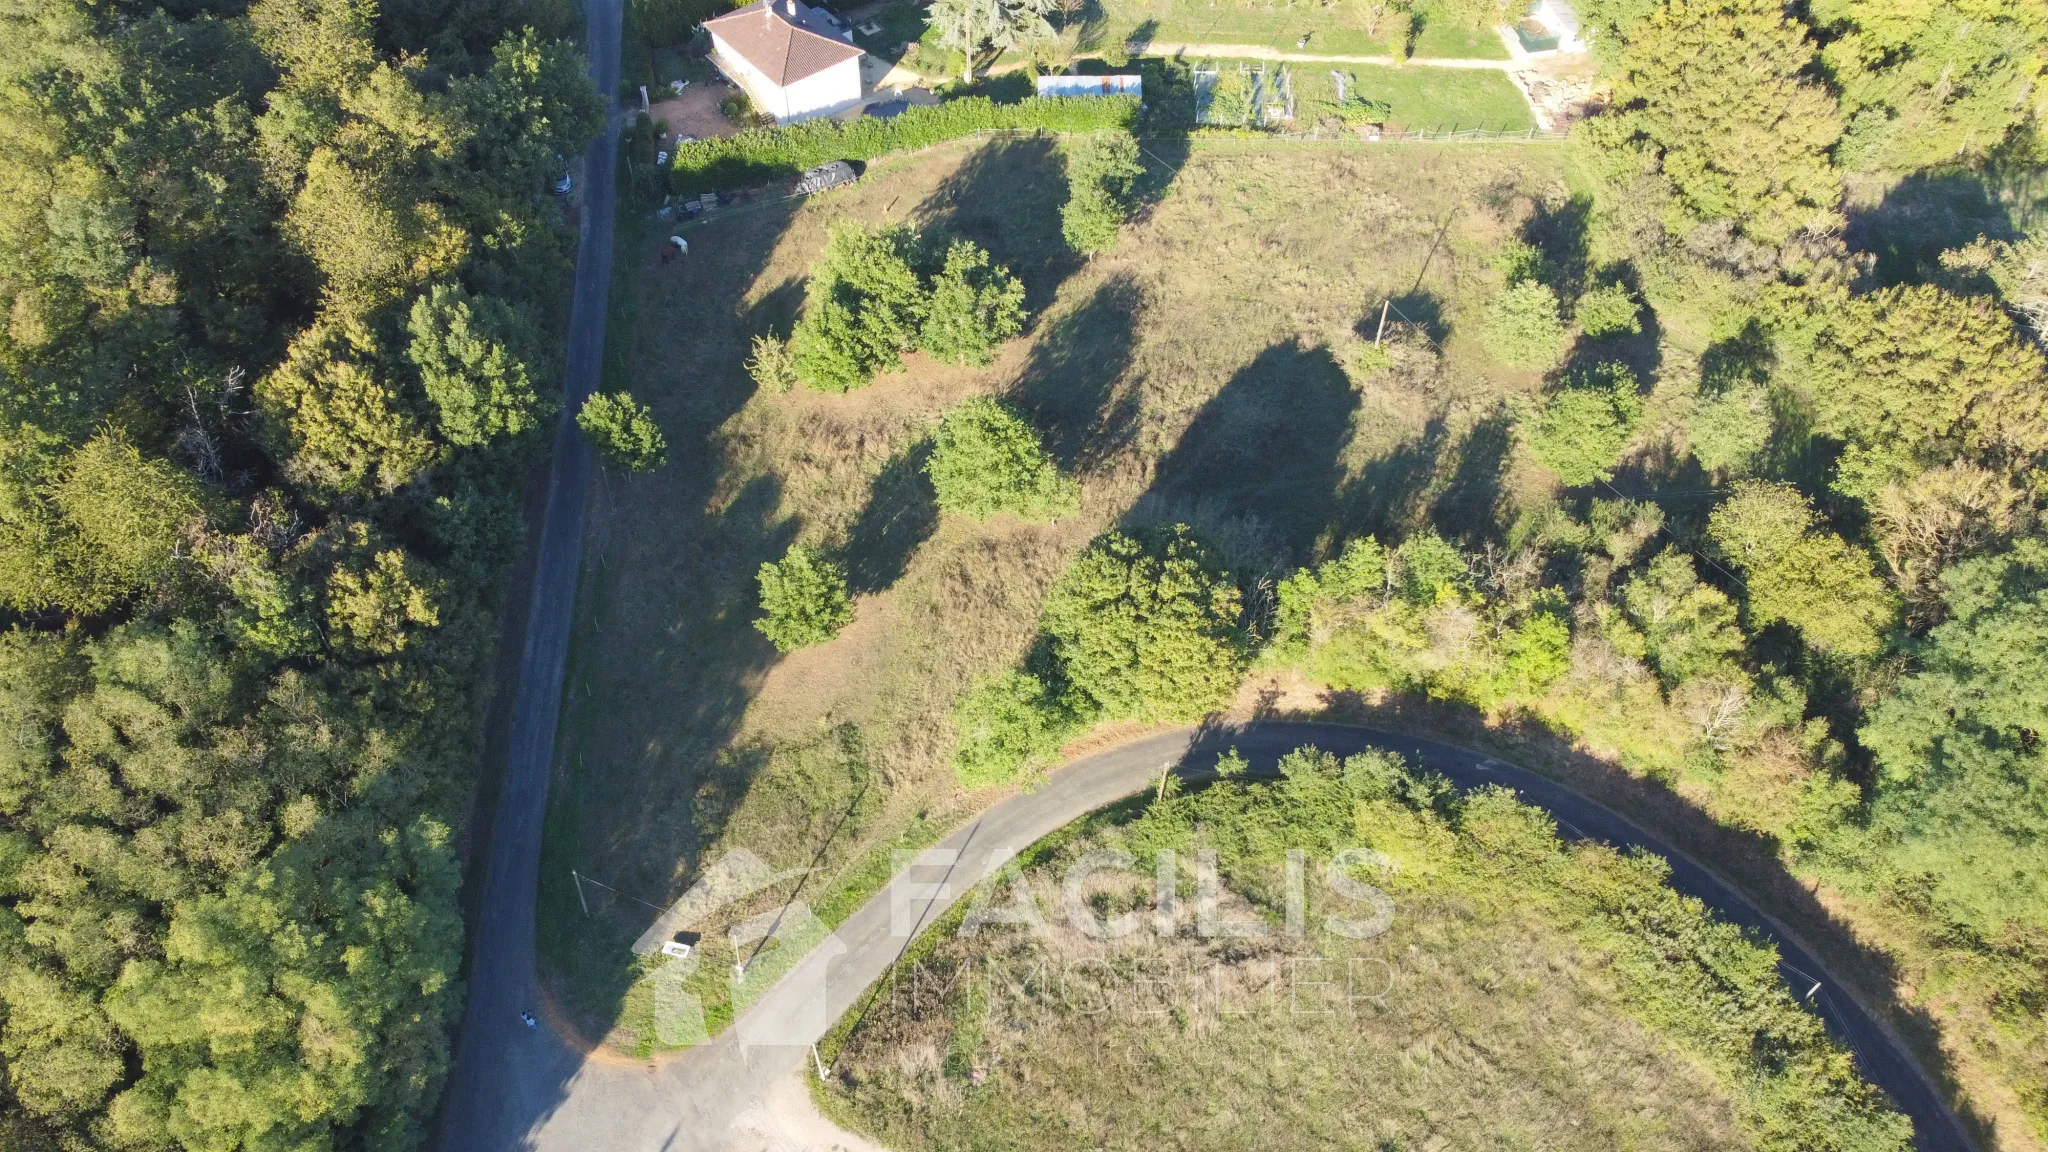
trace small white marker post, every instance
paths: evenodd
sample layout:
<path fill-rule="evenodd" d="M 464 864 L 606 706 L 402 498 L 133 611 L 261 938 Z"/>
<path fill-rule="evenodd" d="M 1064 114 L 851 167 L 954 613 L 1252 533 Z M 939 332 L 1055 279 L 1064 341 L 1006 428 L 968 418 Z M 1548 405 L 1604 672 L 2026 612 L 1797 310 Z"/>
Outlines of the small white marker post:
<path fill-rule="evenodd" d="M 819 1054 L 817 1046 L 814 1042 L 811 1046 L 811 1052 L 819 1081 L 823 1083 L 828 1081 L 828 1076 Z"/>
<path fill-rule="evenodd" d="M 1822 987 L 1822 983 L 1817 980 L 1802 999 L 1811 1000 L 1814 996 Z"/>
<path fill-rule="evenodd" d="M 579 903 L 585 916 L 588 917 L 589 913 L 586 900 L 581 886 L 580 875 L 577 871 L 572 869 L 572 878 L 575 882 L 576 890 L 579 899 Z"/>
<path fill-rule="evenodd" d="M 1374 343 L 1376 347 L 1380 346 L 1391 303 L 1389 299 L 1383 303 L 1382 315 L 1379 321 Z"/>

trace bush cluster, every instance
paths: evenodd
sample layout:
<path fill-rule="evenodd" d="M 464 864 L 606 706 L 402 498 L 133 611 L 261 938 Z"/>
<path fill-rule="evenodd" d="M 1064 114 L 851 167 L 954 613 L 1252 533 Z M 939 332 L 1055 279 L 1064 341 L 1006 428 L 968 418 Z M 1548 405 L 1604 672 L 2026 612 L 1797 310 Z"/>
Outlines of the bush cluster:
<path fill-rule="evenodd" d="M 960 704 L 956 714 L 956 772 L 970 787 L 1009 779 L 1029 764 L 1050 754 L 1066 732 L 1099 718 L 1159 722 L 1194 720 L 1225 702 L 1243 674 L 1249 659 L 1249 640 L 1241 624 L 1241 598 L 1235 583 L 1184 524 L 1132 534 L 1110 531 L 1075 561 L 1049 596 L 1040 623 L 1039 671 L 987 681 Z"/>
<path fill-rule="evenodd" d="M 918 149 L 985 130 L 1037 130 L 1062 134 L 1127 129 L 1137 120 L 1138 102 L 1133 96 L 1101 98 L 1033 97 L 1014 104 L 999 104 L 985 97 L 967 97 L 929 106 L 912 106 L 894 118 L 862 117 L 846 121 L 820 119 L 774 128 L 752 129 L 727 137 L 680 144 L 671 162 L 670 185 L 672 193 L 685 194 L 751 185 L 788 177 L 833 160 L 865 161 L 896 152 Z"/>
<path fill-rule="evenodd" d="M 633 398 L 628 391 L 614 393 L 594 393 L 587 397 L 576 416 L 578 426 L 605 464 L 633 472 L 644 472 L 663 466 L 667 460 L 665 438 L 650 409 Z"/>
<path fill-rule="evenodd" d="M 935 433 L 933 451 L 926 465 L 941 510 L 980 519 L 1005 513 L 1029 519 L 1052 519 L 1078 506 L 1078 484 L 1060 474 L 1030 422 L 1006 404 L 986 396 L 963 403 L 948 414 Z"/>
<path fill-rule="evenodd" d="M 1511 284 L 1493 298 L 1485 315 L 1482 337 L 1487 349 L 1504 364 L 1524 369 L 1545 369 L 1554 364 L 1565 349 L 1568 333 L 1560 315 L 1558 293 L 1547 284 L 1531 279 Z"/>
<path fill-rule="evenodd" d="M 877 373 L 899 366 L 901 354 L 919 347 L 938 358 L 964 364 L 987 365 L 998 345 L 1023 330 L 1023 287 L 1003 266 L 994 264 L 983 249 L 965 240 L 954 240 L 942 248 L 906 228 L 869 229 L 844 221 L 835 224 L 807 283 L 804 310 L 788 344 L 788 366 L 802 382 L 820 391 L 844 392 L 864 385 Z M 776 354 L 763 361 L 757 346 L 755 369 L 776 372 L 785 368 Z"/>
<path fill-rule="evenodd" d="M 1532 453 L 1567 486 L 1577 487 L 1611 479 L 1621 455 L 1634 436 L 1643 408 L 1636 377 L 1621 364 L 1602 364 L 1574 376 L 1548 398 L 1527 433 Z"/>

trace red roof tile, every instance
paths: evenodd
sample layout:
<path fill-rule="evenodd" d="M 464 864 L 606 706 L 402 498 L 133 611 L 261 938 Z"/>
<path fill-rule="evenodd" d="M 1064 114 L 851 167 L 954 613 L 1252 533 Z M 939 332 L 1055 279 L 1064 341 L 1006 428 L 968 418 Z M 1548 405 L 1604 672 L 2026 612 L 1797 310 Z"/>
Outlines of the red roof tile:
<path fill-rule="evenodd" d="M 807 25 L 830 28 L 798 0 L 759 0 L 729 14 L 706 22 L 704 26 L 777 85 L 787 86 L 844 61 L 862 56 L 862 49 Z"/>

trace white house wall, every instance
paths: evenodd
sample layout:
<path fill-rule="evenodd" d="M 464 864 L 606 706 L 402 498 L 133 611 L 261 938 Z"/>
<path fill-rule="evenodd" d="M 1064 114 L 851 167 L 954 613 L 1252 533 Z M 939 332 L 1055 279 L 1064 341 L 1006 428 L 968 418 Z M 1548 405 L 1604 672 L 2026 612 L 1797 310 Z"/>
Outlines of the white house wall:
<path fill-rule="evenodd" d="M 786 101 L 785 110 L 778 115 L 785 120 L 794 120 L 830 114 L 859 103 L 862 97 L 862 83 L 860 73 L 860 59 L 855 56 L 796 82 L 783 90 Z"/>
<path fill-rule="evenodd" d="M 713 58 L 720 71 L 746 91 L 757 108 L 784 123 L 833 113 L 859 103 L 863 96 L 859 57 L 850 58 L 785 87 L 775 83 L 713 32 Z"/>
<path fill-rule="evenodd" d="M 758 110 L 776 117 L 779 121 L 788 119 L 786 92 L 732 48 L 720 37 L 712 33 L 713 59 L 719 70 L 746 92 Z"/>

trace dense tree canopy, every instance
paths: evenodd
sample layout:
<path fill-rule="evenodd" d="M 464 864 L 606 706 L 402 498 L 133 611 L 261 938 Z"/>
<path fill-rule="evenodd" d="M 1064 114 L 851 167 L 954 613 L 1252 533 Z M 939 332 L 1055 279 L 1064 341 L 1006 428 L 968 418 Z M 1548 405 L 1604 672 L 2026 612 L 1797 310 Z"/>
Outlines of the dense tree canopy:
<path fill-rule="evenodd" d="M 1819 527 L 1810 501 L 1789 485 L 1750 481 L 1736 485 L 1733 495 L 1713 511 L 1707 530 L 1716 546 L 1745 572 L 1751 621 L 1760 625 L 1780 620 L 1800 630 L 1807 643 L 1821 650 L 1854 657 L 1874 656 L 1894 612 L 1890 592 L 1874 572 L 1870 554 Z"/>
<path fill-rule="evenodd" d="M 2019 341 L 2010 318 L 1987 297 L 1960 297 L 1933 285 L 1910 285 L 1849 297 L 1825 308 L 1805 389 L 1816 414 L 1816 429 L 1845 442 L 1835 486 L 1847 494 L 1866 497 L 1888 483 L 1958 457 L 2020 470 L 2048 448 L 2048 371 L 2038 350 Z"/>
<path fill-rule="evenodd" d="M 2029 116 L 2048 117 L 2048 95 L 2039 82 L 2048 65 L 2048 9 L 2030 0 L 1812 0 L 1809 17 L 1830 40 L 1820 57 L 1840 91 L 1848 128 L 1836 154 L 1846 166 L 1857 169 L 1913 169 L 1990 151 Z"/>
<path fill-rule="evenodd" d="M 1834 98 L 1804 75 L 1816 51 L 1804 28 L 1772 0 L 1669 0 L 1629 23 L 1621 36 L 1616 96 L 1626 110 L 1600 127 L 1612 139 L 1638 139 L 1649 148 L 1673 191 L 1682 216 L 1666 224 L 1681 233 L 1693 222 L 1726 222 L 1757 241 L 1775 245 L 1806 229 L 1824 230 L 1834 225 L 1842 186 L 1828 154 L 1843 132 Z"/>
<path fill-rule="evenodd" d="M 461 951 L 454 838 L 474 781 L 474 723 L 503 566 L 516 550 L 519 454 L 482 450 L 529 439 L 555 403 L 548 338 L 560 325 L 567 235 L 541 175 L 598 129 L 602 110 L 557 4 L 259 0 L 248 11 L 50 2 L 0 12 L 0 604 L 9 613 L 0 641 L 0 1078 L 0 1142 L 11 1148 L 417 1148 L 445 1070 Z"/>
<path fill-rule="evenodd" d="M 1889 866 L 1909 876 L 1928 874 L 1945 912 L 1994 937 L 2010 923 L 2040 923 L 2048 914 L 2048 750 L 2040 738 L 2048 729 L 2048 542 L 2029 537 L 2003 551 L 1958 563 L 1944 576 L 1950 619 L 1931 632 L 1918 670 L 1872 710 L 1860 733 L 1883 769 L 1887 785 L 1876 808 L 1878 833 L 1887 841 Z"/>

